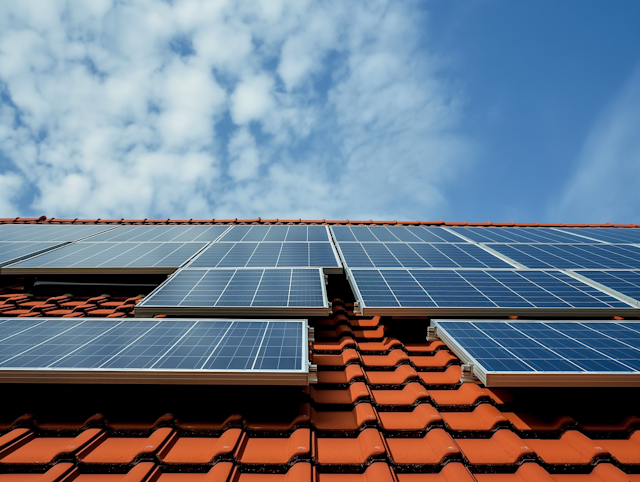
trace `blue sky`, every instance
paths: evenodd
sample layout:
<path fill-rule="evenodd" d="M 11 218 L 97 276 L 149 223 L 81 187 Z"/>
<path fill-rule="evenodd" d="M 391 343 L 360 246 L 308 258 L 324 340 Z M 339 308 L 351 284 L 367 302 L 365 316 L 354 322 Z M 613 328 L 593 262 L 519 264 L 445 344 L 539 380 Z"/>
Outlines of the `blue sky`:
<path fill-rule="evenodd" d="M 250 217 L 545 222 L 640 222 L 640 3 L 632 0 L 610 3 L 590 1 L 535 2 L 506 0 L 397 2 L 221 1 L 16 1 L 0 3 L 0 217 L 42 215 L 60 217 L 209 218 Z"/>

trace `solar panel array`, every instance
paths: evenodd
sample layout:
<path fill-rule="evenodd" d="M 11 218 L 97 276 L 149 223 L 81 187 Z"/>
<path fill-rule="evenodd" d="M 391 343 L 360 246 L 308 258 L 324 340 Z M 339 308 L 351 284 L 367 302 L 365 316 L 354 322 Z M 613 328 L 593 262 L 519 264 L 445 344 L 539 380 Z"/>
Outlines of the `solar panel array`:
<path fill-rule="evenodd" d="M 438 334 L 464 362 L 473 365 L 473 372 L 486 386 L 523 386 L 527 385 L 544 386 L 584 386 L 637 384 L 640 379 L 640 321 L 615 322 L 609 321 L 561 321 L 553 322 L 533 321 L 433 320 Z"/>
<path fill-rule="evenodd" d="M 129 242 L 81 242 L 73 243 L 3 268 L 3 274 L 26 274 L 34 272 L 45 273 L 81 273 L 90 270 L 106 273 L 113 271 L 122 270 L 142 272 L 173 272 L 201 250 L 207 244 L 194 242 L 186 243 L 167 243 L 147 242 L 143 243 Z"/>
<path fill-rule="evenodd" d="M 30 242 L 23 241 L 19 242 L 12 242 L 0 241 L 0 267 L 9 264 L 13 263 L 25 258 L 47 251 L 64 243 L 50 241 L 46 242 L 42 241 Z"/>
<path fill-rule="evenodd" d="M 234 226 L 219 240 L 222 242 L 267 242 L 271 241 L 276 242 L 329 242 L 329 234 L 326 226 L 308 225 L 286 226 L 251 226 L 241 225 L 239 226 Z"/>
<path fill-rule="evenodd" d="M 636 233 L 640 230 L 616 229 L 577 229 L 470 227 L 425 228 L 421 227 L 333 226 L 331 229 L 358 302 L 357 308 L 364 314 L 377 315 L 399 313 L 414 315 L 429 315 L 445 309 L 449 311 L 476 309 L 480 312 L 496 310 L 525 312 L 530 309 L 556 309 L 571 308 L 575 310 L 605 309 L 628 314 L 640 305 L 638 290 L 634 291 L 628 281 L 620 282 L 620 270 L 640 270 L 640 246 L 632 243 L 640 238 Z M 626 294 L 614 286 L 627 288 Z"/>
<path fill-rule="evenodd" d="M 25 241 L 34 242 L 38 241 L 47 242 L 65 242 L 76 241 L 96 234 L 114 229 L 114 225 L 54 225 L 32 224 L 5 224 L 0 226 L 0 241 Z"/>
<path fill-rule="evenodd" d="M 149 316 L 161 313 L 170 314 L 186 313 L 203 316 L 221 314 L 256 313 L 265 314 L 283 312 L 289 313 L 325 315 L 330 311 L 326 296 L 324 274 L 320 268 L 286 269 L 282 268 L 264 269 L 184 269 L 179 271 L 143 300 L 136 308 L 136 316 Z"/>
<path fill-rule="evenodd" d="M 89 240 L 92 242 L 209 242 L 214 241 L 230 228 L 224 225 L 196 225 L 192 226 L 186 225 L 125 225 L 110 231 L 94 236 Z"/>
<path fill-rule="evenodd" d="M 246 379 L 253 383 L 294 382 L 306 385 L 308 368 L 307 325 L 305 320 L 253 320 L 135 319 L 119 320 L 107 319 L 21 318 L 0 321 L 0 380 L 7 381 L 27 376 L 27 372 L 38 372 L 40 380 L 64 382 L 76 379 L 83 373 L 94 383 L 101 377 L 109 377 L 109 381 L 132 382 L 161 380 L 173 383 L 186 383 L 196 381 L 212 383 Z"/>

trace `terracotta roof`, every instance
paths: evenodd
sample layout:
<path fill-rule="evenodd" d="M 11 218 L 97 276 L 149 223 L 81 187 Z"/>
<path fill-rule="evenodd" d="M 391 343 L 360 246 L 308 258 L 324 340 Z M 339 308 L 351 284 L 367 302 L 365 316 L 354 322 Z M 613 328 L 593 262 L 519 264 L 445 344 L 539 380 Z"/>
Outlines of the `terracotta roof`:
<path fill-rule="evenodd" d="M 318 383 L 307 388 L 275 387 L 20 385 L 0 386 L 0 481 L 157 482 L 205 481 L 228 482 L 516 482 L 553 481 L 559 482 L 640 481 L 640 389 L 489 389 L 477 384 L 460 384 L 460 362 L 441 341 L 426 341 L 425 321 L 355 316 L 349 292 L 338 293 L 331 317 L 309 319 L 316 332 L 311 359 L 318 367 Z M 72 285 L 44 295 L 30 294 L 23 278 L 11 278 L 9 285 L 0 288 L 0 317 L 39 316 L 132 316 L 132 309 L 142 296 L 131 287 L 113 296 L 98 292 L 74 296 Z M 175 221 L 34 220 L 23 222 L 129 223 L 171 223 Z M 272 223 L 280 220 L 228 220 L 233 223 Z M 316 223 L 364 223 L 320 220 Z M 183 223 L 222 222 L 188 220 Z"/>
<path fill-rule="evenodd" d="M 320 225 L 401 225 L 408 226 L 412 225 L 431 226 L 472 226 L 515 227 L 574 227 L 578 228 L 599 227 L 631 228 L 640 226 L 635 224 L 620 224 L 602 223 L 598 224 L 532 223 L 495 222 L 446 222 L 442 220 L 438 221 L 417 221 L 351 220 L 347 219 L 343 220 L 261 219 L 260 217 L 253 219 L 216 219 L 196 220 L 192 219 L 184 220 L 161 219 L 163 220 L 143 219 L 138 220 L 132 219 L 72 219 L 50 218 L 42 216 L 38 218 L 0 218 L 0 224 L 115 224 L 138 225 L 172 225 L 176 224 L 209 225 L 218 224 L 241 225 L 270 225 L 274 224 L 285 225 L 289 224 Z"/>

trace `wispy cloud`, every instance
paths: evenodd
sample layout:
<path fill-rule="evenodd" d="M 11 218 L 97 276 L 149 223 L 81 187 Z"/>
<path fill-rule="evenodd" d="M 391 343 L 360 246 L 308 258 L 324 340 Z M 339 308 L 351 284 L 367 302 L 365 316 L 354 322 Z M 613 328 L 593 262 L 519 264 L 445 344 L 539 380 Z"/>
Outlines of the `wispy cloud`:
<path fill-rule="evenodd" d="M 362 4 L 354 2 L 267 1 L 216 2 L 193 0 L 123 2 L 119 1 L 8 0 L 0 4 L 0 150 L 5 160 L 0 165 L 0 214 L 96 217 L 262 217 L 440 218 L 439 210 L 447 207 L 441 189 L 463 167 L 469 147 L 456 131 L 460 109 L 458 96 L 443 79 L 437 62 L 424 47 L 425 14 L 409 4 L 379 0 Z"/>
<path fill-rule="evenodd" d="M 563 219 L 576 222 L 615 223 L 640 223 L 640 189 L 638 185 L 640 178 L 640 68 L 638 68 L 594 124 L 585 141 L 573 176 L 568 182 L 563 196 L 550 210 L 552 219 Z"/>

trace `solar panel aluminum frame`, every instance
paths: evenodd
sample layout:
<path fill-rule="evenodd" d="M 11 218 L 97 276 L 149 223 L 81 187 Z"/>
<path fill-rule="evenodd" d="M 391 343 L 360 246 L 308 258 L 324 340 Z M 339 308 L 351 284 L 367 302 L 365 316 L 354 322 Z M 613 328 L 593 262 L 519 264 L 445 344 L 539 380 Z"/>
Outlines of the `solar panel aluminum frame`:
<path fill-rule="evenodd" d="M 640 310 L 631 306 L 627 308 L 577 308 L 573 307 L 563 308 L 519 307 L 402 307 L 398 306 L 382 307 L 367 307 L 357 285 L 350 268 L 346 268 L 347 279 L 355 297 L 354 312 L 363 316 L 393 316 L 399 318 L 420 318 L 438 316 L 462 317 L 467 316 L 539 316 L 573 318 L 579 317 L 620 316 L 631 316 L 636 317 L 640 315 Z M 536 269 L 528 269 L 522 271 L 560 271 L 602 291 L 594 282 L 583 277 L 578 277 L 568 270 Z M 629 304 L 628 297 L 608 288 L 605 293 Z M 460 270 L 460 268 L 422 268 L 419 270 Z M 383 268 L 387 270 L 405 270 L 405 268 Z M 356 268 L 360 270 L 376 270 L 369 268 Z M 512 271 L 512 269 L 503 269 L 500 271 Z M 474 270 L 464 268 L 465 272 Z M 484 270 L 477 267 L 475 270 Z"/>
<path fill-rule="evenodd" d="M 28 259 L 34 258 L 43 254 L 47 254 L 74 244 L 86 244 L 89 240 L 85 238 L 84 243 L 75 242 L 71 242 L 23 259 L 0 268 L 0 275 L 26 275 L 45 274 L 64 275 L 89 274 L 171 274 L 189 263 L 194 257 L 198 255 L 212 243 L 210 242 L 197 242 L 204 244 L 199 250 L 177 267 L 128 267 L 124 266 L 116 267 L 13 267 L 17 264 Z M 122 244 L 195 244 L 195 242 L 177 242 L 170 241 L 166 242 L 118 242 Z"/>
<path fill-rule="evenodd" d="M 323 297 L 323 307 L 293 307 L 281 306 L 277 307 L 227 306 L 216 307 L 206 306 L 191 306 L 187 307 L 156 305 L 137 305 L 134 311 L 135 317 L 151 317 L 162 314 L 169 315 L 177 315 L 185 317 L 206 316 L 236 316 L 240 317 L 253 316 L 278 316 L 283 317 L 328 316 L 332 313 L 332 307 L 328 299 L 326 288 L 327 280 L 321 268 L 219 268 L 221 270 L 287 269 L 304 269 L 317 270 L 320 278 Z M 172 276 L 151 292 L 146 298 L 150 298 L 170 281 Z M 218 268 L 209 268 L 209 270 L 217 270 Z M 191 268 L 182 268 L 191 271 Z"/>
<path fill-rule="evenodd" d="M 309 328 L 307 319 L 289 319 L 285 321 L 299 321 L 302 325 L 302 366 L 300 370 L 247 369 L 223 370 L 216 369 L 202 370 L 189 370 L 167 369 L 154 371 L 147 369 L 66 369 L 0 368 L 0 383 L 91 384 L 157 384 L 180 385 L 273 385 L 306 386 L 317 381 L 316 368 L 309 363 Z M 277 322 L 281 320 L 259 319 L 247 319 L 242 321 L 270 321 Z M 112 320 L 103 318 L 92 318 L 93 321 Z M 215 321 L 238 321 L 236 320 L 216 319 Z M 180 321 L 178 318 L 171 321 Z"/>
<path fill-rule="evenodd" d="M 640 373 L 618 372 L 540 372 L 521 371 L 501 372 L 487 370 L 458 343 L 439 323 L 440 321 L 480 322 L 476 319 L 450 319 L 442 320 L 432 319 L 431 324 L 436 327 L 435 335 L 443 341 L 446 345 L 464 364 L 473 366 L 473 374 L 485 387 L 617 387 L 640 386 Z M 526 320 L 527 324 L 538 321 L 550 324 L 550 320 Z M 485 319 L 484 322 L 491 321 L 500 322 L 506 320 L 491 320 Z M 556 320 L 560 322 L 567 322 L 567 320 Z"/>

